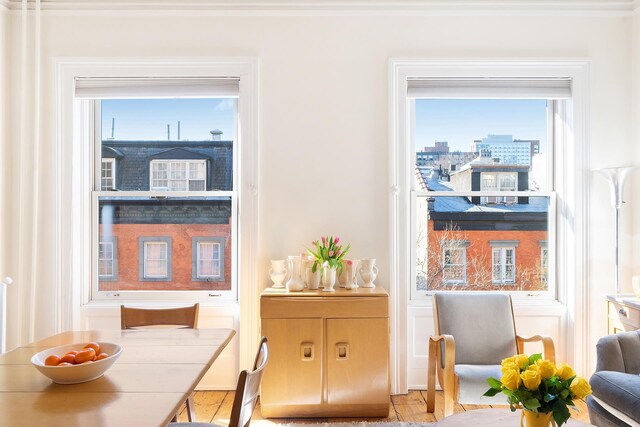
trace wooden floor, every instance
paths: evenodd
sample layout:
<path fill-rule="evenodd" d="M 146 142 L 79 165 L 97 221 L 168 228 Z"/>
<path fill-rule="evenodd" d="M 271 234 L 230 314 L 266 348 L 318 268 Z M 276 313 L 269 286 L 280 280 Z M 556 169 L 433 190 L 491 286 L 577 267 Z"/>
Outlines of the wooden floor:
<path fill-rule="evenodd" d="M 327 422 L 380 421 L 429 422 L 434 422 L 442 419 L 443 395 L 441 391 L 436 391 L 436 410 L 432 415 L 426 412 L 426 391 L 411 391 L 405 395 L 392 396 L 392 405 L 389 416 L 385 418 L 325 418 L 303 419 L 275 419 L 265 420 L 260 414 L 259 404 L 255 409 L 252 421 L 263 420 L 259 423 L 252 423 L 252 427 L 257 424 L 264 426 L 296 422 L 322 423 Z M 234 395 L 234 391 L 198 391 L 194 395 L 197 417 L 197 421 L 214 423 L 220 425 L 228 425 Z M 587 422 L 589 421 L 585 402 L 579 401 L 577 405 L 579 412 L 572 411 L 573 418 Z M 455 412 L 469 411 L 475 409 L 504 406 L 474 405 L 456 405 Z M 187 421 L 186 412 L 183 410 L 178 417 L 179 421 Z"/>

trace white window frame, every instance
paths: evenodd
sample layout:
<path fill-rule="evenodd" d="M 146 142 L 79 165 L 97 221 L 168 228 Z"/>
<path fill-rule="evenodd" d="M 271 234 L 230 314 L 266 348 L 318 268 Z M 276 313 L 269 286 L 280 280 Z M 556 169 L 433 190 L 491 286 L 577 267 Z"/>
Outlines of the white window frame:
<path fill-rule="evenodd" d="M 219 242 L 209 241 L 199 241 L 196 245 L 197 250 L 196 253 L 196 277 L 199 279 L 219 279 L 222 275 L 221 261 L 222 261 L 221 251 L 223 250 Z M 213 247 L 217 247 L 217 252 L 218 256 L 210 259 L 204 260 L 201 254 L 202 254 L 201 249 L 203 245 L 212 245 Z M 209 275 L 201 273 L 201 265 L 203 261 L 209 261 L 217 264 L 217 268 L 218 274 L 209 274 Z"/>
<path fill-rule="evenodd" d="M 450 245 L 445 245 L 442 249 L 443 265 L 443 269 L 442 273 L 443 277 L 443 284 L 448 285 L 455 285 L 466 284 L 466 276 L 467 262 L 466 245 L 458 245 L 452 244 Z M 447 264 L 447 259 L 446 252 L 451 251 L 462 252 L 461 258 L 462 262 L 461 264 L 455 264 L 453 263 Z M 461 277 L 447 278 L 447 271 L 451 271 L 454 267 L 461 267 Z"/>
<path fill-rule="evenodd" d="M 516 250 L 516 246 L 502 246 L 500 247 L 492 247 L 492 283 L 495 285 L 517 285 L 517 275 Z M 513 262 L 512 279 L 507 279 L 507 251 L 511 251 Z M 496 279 L 495 270 L 495 265 L 499 265 L 500 269 L 499 277 Z M 496 261 L 496 250 L 498 253 L 498 258 Z"/>
<path fill-rule="evenodd" d="M 111 261 L 111 274 L 100 274 L 100 268 L 98 268 L 99 280 L 106 281 L 113 280 L 117 277 L 117 248 L 116 244 L 115 239 L 110 240 L 101 240 L 98 244 L 99 246 L 104 245 L 104 246 L 109 245 L 111 246 L 111 259 L 100 258 L 98 254 L 98 262 L 106 260 Z M 99 250 L 99 254 L 105 252 Z"/>
<path fill-rule="evenodd" d="M 151 160 L 149 170 L 149 185 L 150 191 L 198 191 L 196 190 L 189 190 L 190 181 L 202 181 L 204 185 L 204 189 L 201 191 L 206 191 L 207 185 L 207 164 L 206 160 L 172 159 L 162 160 Z M 171 178 L 171 169 L 177 164 L 185 164 L 185 176 L 186 190 L 180 190 L 172 189 L 171 181 L 179 181 Z M 154 167 L 161 164 L 167 164 L 167 186 L 165 187 L 153 185 L 154 181 L 158 181 L 154 177 Z M 201 165 L 204 171 L 204 177 L 201 179 L 191 179 L 190 176 L 191 168 L 195 165 Z"/>
<path fill-rule="evenodd" d="M 102 158 L 101 162 L 100 181 L 100 187 L 102 191 L 107 191 L 112 190 L 116 188 L 116 158 Z M 111 179 L 111 186 L 106 188 L 103 183 L 105 178 L 103 174 L 104 170 L 104 164 L 106 163 L 110 164 L 111 168 L 111 172 L 112 176 L 108 179 Z"/>
<path fill-rule="evenodd" d="M 562 203 L 558 203 L 555 220 L 557 241 L 556 263 L 564 267 L 556 272 L 552 263 L 549 274 L 558 284 L 554 295 L 538 296 L 538 309 L 565 315 L 570 319 L 568 346 L 576 364 L 588 370 L 589 341 L 585 337 L 589 336 L 588 307 L 589 277 L 587 273 L 588 210 L 589 154 L 589 98 L 590 88 L 588 60 L 569 58 L 547 60 L 423 59 L 404 59 L 392 58 L 389 62 L 389 119 L 390 127 L 389 162 L 390 179 L 389 226 L 390 233 L 389 286 L 390 295 L 392 392 L 403 393 L 407 391 L 407 342 L 408 314 L 431 309 L 430 295 L 412 296 L 413 287 L 406 285 L 415 281 L 414 259 L 410 250 L 412 246 L 411 225 L 416 219 L 414 212 L 412 173 L 414 169 L 412 153 L 416 150 L 410 143 L 413 130 L 410 126 L 411 107 L 407 94 L 408 80 L 414 78 L 462 78 L 505 77 L 520 76 L 529 78 L 542 77 L 572 78 L 572 99 L 553 112 L 567 125 L 548 130 L 557 136 L 555 166 L 548 171 L 551 175 L 558 165 L 562 165 L 555 176 L 557 194 Z M 512 293 L 516 309 L 522 304 L 536 304 L 532 301 L 521 302 L 517 293 Z"/>
<path fill-rule="evenodd" d="M 169 270 L 170 270 L 169 265 L 171 261 L 169 254 L 169 246 L 168 242 L 164 241 L 160 241 L 148 240 L 143 243 L 143 254 L 139 255 L 143 257 L 143 274 L 142 276 L 143 280 L 162 279 L 167 279 L 170 277 Z M 164 261 L 164 274 L 152 274 L 148 272 L 148 263 L 151 261 Z M 150 259 L 149 256 L 149 248 L 153 245 L 164 246 L 164 258 Z"/>

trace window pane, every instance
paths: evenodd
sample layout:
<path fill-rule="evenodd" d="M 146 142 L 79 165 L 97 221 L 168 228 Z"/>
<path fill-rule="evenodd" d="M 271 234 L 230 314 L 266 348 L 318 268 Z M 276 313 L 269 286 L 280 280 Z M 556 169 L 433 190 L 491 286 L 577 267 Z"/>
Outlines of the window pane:
<path fill-rule="evenodd" d="M 231 226 L 232 197 L 171 197 L 164 199 L 149 197 L 99 197 L 99 236 L 102 241 L 116 236 L 118 240 L 117 262 L 118 266 L 117 280 L 99 282 L 99 291 L 193 290 L 231 290 L 232 231 Z M 204 258 L 199 266 L 193 257 L 195 249 L 193 241 L 195 235 L 200 239 L 220 239 L 221 245 L 216 241 L 204 246 Z M 196 280 L 194 272 L 198 267 L 206 274 L 220 279 L 214 281 Z M 153 281 L 149 277 L 162 278 L 167 276 L 172 279 Z M 142 238 L 145 243 L 142 247 L 144 253 L 140 255 L 140 242 Z M 105 247 L 95 249 L 101 253 L 106 253 Z M 160 239 L 170 240 L 169 244 Z"/>
<path fill-rule="evenodd" d="M 469 191 L 468 196 L 458 197 L 416 197 L 416 230 L 417 254 L 416 265 L 418 290 L 429 291 L 445 289 L 476 290 L 518 290 L 539 291 L 548 289 L 548 283 L 544 278 L 541 244 L 548 239 L 549 198 L 540 196 L 526 197 L 526 203 L 507 205 L 484 206 L 470 202 L 475 195 Z M 453 287 L 452 280 L 457 282 Z"/>
<path fill-rule="evenodd" d="M 102 118 L 101 158 L 112 158 L 118 161 L 118 190 L 129 191 L 169 190 L 178 191 L 233 190 L 233 150 L 237 111 L 237 100 L 223 98 L 199 99 L 124 99 L 100 101 Z M 99 187 L 95 190 L 104 190 L 101 181 Z"/>

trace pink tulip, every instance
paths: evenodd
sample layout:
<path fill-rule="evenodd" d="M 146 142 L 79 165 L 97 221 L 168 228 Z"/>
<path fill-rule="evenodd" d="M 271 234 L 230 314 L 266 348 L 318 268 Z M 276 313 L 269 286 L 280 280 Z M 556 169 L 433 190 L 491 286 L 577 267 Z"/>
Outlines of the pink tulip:
<path fill-rule="evenodd" d="M 329 251 L 329 256 L 332 257 L 333 257 L 334 253 L 334 251 L 332 250 Z"/>
<path fill-rule="evenodd" d="M 339 250 L 338 248 L 336 255 L 339 256 L 340 256 L 341 252 L 340 248 Z"/>
<path fill-rule="evenodd" d="M 329 243 L 328 241 L 324 241 L 324 247 L 327 248 L 328 248 L 329 244 Z"/>
<path fill-rule="evenodd" d="M 324 236 L 321 237 L 323 244 L 327 243 L 326 242 L 326 240 Z"/>
<path fill-rule="evenodd" d="M 340 240 L 339 236 L 338 238 L 337 236 L 334 241 L 335 244 L 338 244 Z"/>
<path fill-rule="evenodd" d="M 353 264 L 351 260 L 348 260 L 347 263 L 348 266 L 352 266 L 352 264 Z"/>

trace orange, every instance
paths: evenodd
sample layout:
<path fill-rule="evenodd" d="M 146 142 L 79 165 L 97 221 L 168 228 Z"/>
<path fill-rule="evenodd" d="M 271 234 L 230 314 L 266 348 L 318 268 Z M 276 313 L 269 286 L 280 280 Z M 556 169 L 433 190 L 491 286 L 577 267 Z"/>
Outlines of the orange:
<path fill-rule="evenodd" d="M 95 351 L 96 354 L 100 354 L 100 347 L 98 343 L 96 342 L 88 342 L 84 347 L 84 349 L 91 348 Z"/>
<path fill-rule="evenodd" d="M 95 350 L 92 348 L 87 348 L 87 349 L 80 351 L 75 357 L 75 362 L 76 364 L 80 364 L 88 361 L 92 361 L 95 359 L 96 355 Z"/>
<path fill-rule="evenodd" d="M 96 361 L 104 359 L 110 356 L 108 354 L 103 352 L 104 353 L 100 353 L 97 357 L 96 355 Z"/>
<path fill-rule="evenodd" d="M 58 365 L 56 366 L 74 366 L 70 363 L 67 362 L 63 362 Z"/>
<path fill-rule="evenodd" d="M 61 362 L 65 362 L 67 363 L 74 364 L 75 360 L 75 354 L 70 353 L 66 353 L 60 360 Z"/>
<path fill-rule="evenodd" d="M 57 366 L 60 364 L 61 360 L 61 359 L 59 356 L 55 355 L 49 355 L 45 360 L 45 366 Z"/>
<path fill-rule="evenodd" d="M 73 350 L 66 353 L 67 354 L 73 354 L 74 356 L 78 354 L 79 351 Z"/>

